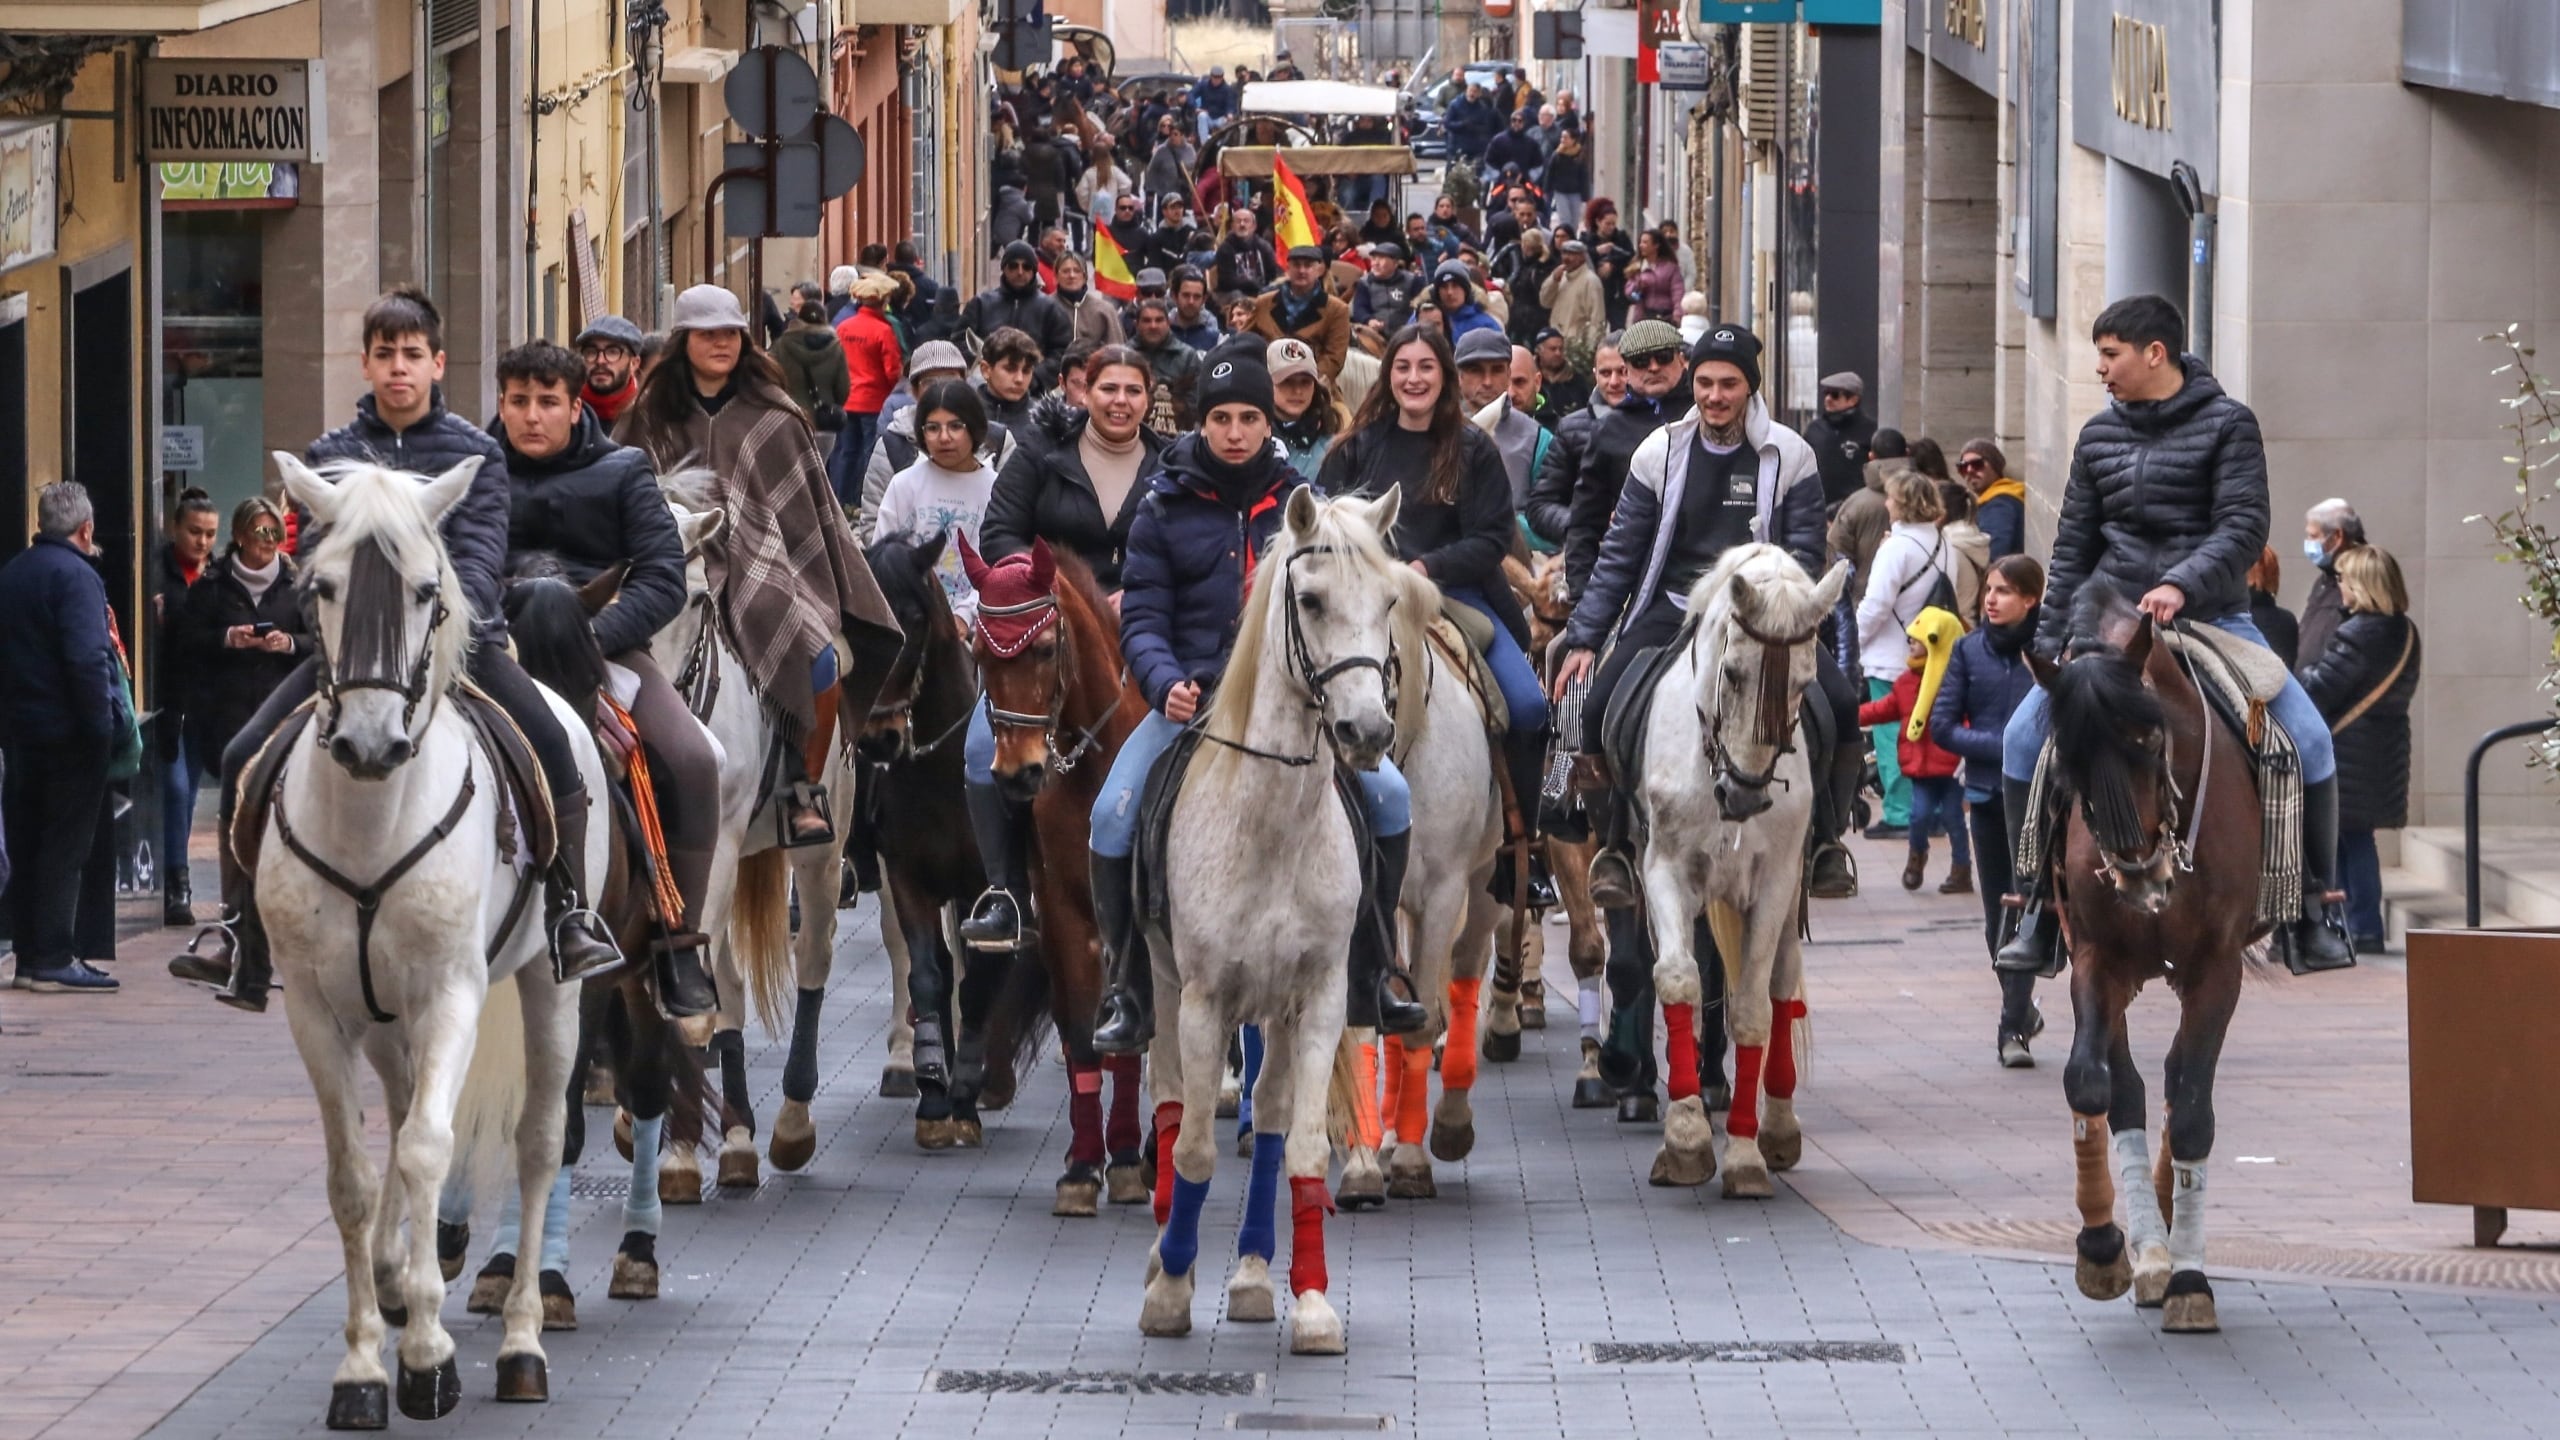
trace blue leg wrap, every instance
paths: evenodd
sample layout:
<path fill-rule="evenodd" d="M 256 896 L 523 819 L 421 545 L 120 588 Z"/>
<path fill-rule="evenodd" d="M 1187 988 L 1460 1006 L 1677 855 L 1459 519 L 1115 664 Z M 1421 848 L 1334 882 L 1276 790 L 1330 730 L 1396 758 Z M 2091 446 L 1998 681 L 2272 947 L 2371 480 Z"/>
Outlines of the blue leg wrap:
<path fill-rule="evenodd" d="M 1285 1155 L 1286 1134 L 1260 1133 L 1255 1138 L 1244 1219 L 1238 1235 L 1238 1255 L 1256 1255 L 1269 1262 L 1276 1254 L 1276 1196 Z"/>
<path fill-rule="evenodd" d="M 540 1259 L 540 1270 L 565 1272 L 569 1258 L 570 1169 L 564 1165 L 558 1173 L 546 1205 Z"/>
<path fill-rule="evenodd" d="M 1239 1033 L 1242 1061 L 1236 1133 L 1240 1136 L 1252 1133 L 1254 1122 L 1254 1091 L 1263 1064 L 1264 1046 L 1262 1032 L 1257 1025 L 1244 1025 Z"/>
<path fill-rule="evenodd" d="M 1172 1276 L 1186 1275 L 1191 1271 L 1199 1252 L 1199 1220 L 1209 1189 L 1208 1181 L 1193 1182 L 1176 1174 L 1171 1211 L 1160 1240 L 1158 1253 L 1165 1273 Z M 1171 1154 L 1159 1157 L 1159 1164 L 1173 1164 Z"/>
<path fill-rule="evenodd" d="M 520 1251 L 521 1227 L 521 1205 L 516 1193 L 510 1188 L 502 1205 L 501 1218 L 491 1245 L 491 1254 L 519 1255 Z"/>

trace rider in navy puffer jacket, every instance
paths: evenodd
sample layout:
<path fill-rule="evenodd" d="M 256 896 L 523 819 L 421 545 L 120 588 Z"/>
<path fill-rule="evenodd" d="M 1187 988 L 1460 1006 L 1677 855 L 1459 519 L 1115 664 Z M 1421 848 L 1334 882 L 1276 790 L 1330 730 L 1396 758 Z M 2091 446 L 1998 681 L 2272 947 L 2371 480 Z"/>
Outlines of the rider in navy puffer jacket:
<path fill-rule="evenodd" d="M 1122 572 L 1121 631 L 1126 661 L 1150 708 L 1161 711 L 1171 687 L 1188 678 L 1209 689 L 1223 673 L 1235 640 L 1253 561 L 1278 533 L 1290 492 L 1308 482 L 1283 456 L 1270 470 L 1267 489 L 1247 505 L 1218 497 L 1215 483 L 1202 463 L 1206 442 L 1195 432 L 1170 445 L 1131 526 Z"/>
<path fill-rule="evenodd" d="M 305 460 L 316 467 L 332 461 L 365 461 L 433 477 L 476 455 L 484 461 L 464 498 L 445 515 L 440 527 L 451 561 L 472 607 L 475 644 L 483 648 L 503 645 L 507 636 L 500 589 L 508 550 L 510 481 L 505 459 L 496 440 L 485 430 L 448 411 L 441 385 L 435 387 L 428 415 L 418 424 L 401 432 L 380 419 L 373 396 L 358 397 L 356 420 L 322 435 L 308 446 Z M 307 530 L 301 544 L 312 544 Z"/>

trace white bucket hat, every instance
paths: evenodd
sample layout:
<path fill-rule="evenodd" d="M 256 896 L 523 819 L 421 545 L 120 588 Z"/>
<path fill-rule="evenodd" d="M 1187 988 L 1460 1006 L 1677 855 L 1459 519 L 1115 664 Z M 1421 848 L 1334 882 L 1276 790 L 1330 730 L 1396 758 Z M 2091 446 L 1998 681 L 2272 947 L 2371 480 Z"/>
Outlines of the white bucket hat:
<path fill-rule="evenodd" d="M 737 298 L 725 288 L 715 285 L 703 284 L 687 288 L 676 299 L 670 326 L 671 330 L 748 330 L 749 321 Z"/>

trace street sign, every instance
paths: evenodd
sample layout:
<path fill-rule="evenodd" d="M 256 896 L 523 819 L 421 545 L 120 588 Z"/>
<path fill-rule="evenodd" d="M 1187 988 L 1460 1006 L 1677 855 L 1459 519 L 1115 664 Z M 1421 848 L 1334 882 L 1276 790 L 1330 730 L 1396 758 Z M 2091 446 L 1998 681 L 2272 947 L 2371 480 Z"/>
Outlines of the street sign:
<path fill-rule="evenodd" d="M 797 52 L 778 46 L 767 46 L 748 52 L 726 79 L 722 89 L 729 116 L 750 134 L 760 137 L 783 137 L 799 135 L 818 111 L 821 94 L 817 74 Z"/>
<path fill-rule="evenodd" d="M 1789 24 L 1800 18 L 1798 0 L 1699 0 L 1698 19 L 1705 24 Z"/>
<path fill-rule="evenodd" d="M 861 182 L 867 168 L 865 148 L 859 132 L 840 116 L 829 114 L 819 117 L 813 135 L 801 137 L 815 140 L 820 148 L 821 195 L 829 199 L 842 195 Z"/>
<path fill-rule="evenodd" d="M 1709 47 L 1688 41 L 1660 44 L 1656 53 L 1660 88 L 1674 91 L 1707 91 L 1710 87 Z"/>
<path fill-rule="evenodd" d="M 735 175 L 724 189 L 725 233 L 734 239 L 764 236 L 814 237 L 820 234 L 823 204 L 821 146 L 814 141 L 794 140 L 773 147 L 771 173 L 765 173 L 766 147 L 761 142 L 731 143 L 724 147 L 724 165 L 731 171 L 755 172 Z M 773 185 L 770 228 L 768 224 L 767 184 Z"/>

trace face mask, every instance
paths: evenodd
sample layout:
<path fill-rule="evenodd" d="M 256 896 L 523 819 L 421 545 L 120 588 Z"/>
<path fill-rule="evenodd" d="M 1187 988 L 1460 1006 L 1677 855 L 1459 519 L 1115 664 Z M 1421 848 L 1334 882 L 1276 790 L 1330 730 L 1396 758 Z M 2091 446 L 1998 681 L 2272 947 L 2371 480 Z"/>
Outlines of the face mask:
<path fill-rule="evenodd" d="M 2315 564 L 2319 563 L 2325 559 L 2325 552 L 2321 541 L 2315 538 L 2306 537 L 2303 542 L 2303 549 L 2306 559 Z"/>

